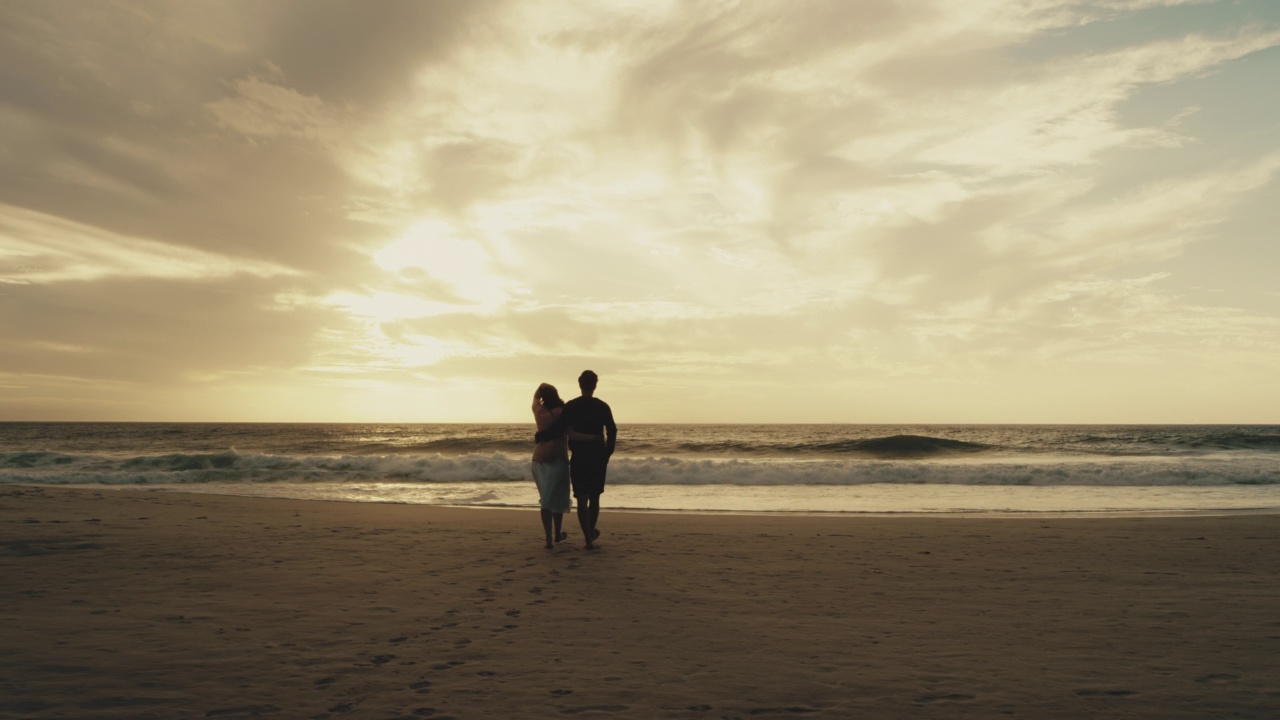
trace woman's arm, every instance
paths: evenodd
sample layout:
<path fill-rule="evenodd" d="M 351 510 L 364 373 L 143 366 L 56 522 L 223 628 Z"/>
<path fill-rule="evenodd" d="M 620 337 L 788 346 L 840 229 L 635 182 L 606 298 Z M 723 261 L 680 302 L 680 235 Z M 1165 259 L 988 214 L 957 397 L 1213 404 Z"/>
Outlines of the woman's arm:
<path fill-rule="evenodd" d="M 543 388 L 548 387 L 548 383 L 542 382 L 534 392 L 532 403 L 532 408 L 536 418 L 544 408 L 542 401 L 542 392 Z"/>

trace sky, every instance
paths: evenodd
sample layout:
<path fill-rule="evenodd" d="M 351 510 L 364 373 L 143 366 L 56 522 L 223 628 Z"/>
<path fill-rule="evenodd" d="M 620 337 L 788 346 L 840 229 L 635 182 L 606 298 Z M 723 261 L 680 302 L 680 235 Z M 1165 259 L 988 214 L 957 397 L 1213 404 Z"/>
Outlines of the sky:
<path fill-rule="evenodd" d="M 548 381 L 573 397 L 579 371 L 593 369 L 618 422 L 1045 423 L 1280 423 L 1280 4 L 1272 0 L 806 0 L 802 2 L 430 2 L 9 0 L 0 4 L 0 420 L 416 422 L 528 422 L 534 387 Z"/>

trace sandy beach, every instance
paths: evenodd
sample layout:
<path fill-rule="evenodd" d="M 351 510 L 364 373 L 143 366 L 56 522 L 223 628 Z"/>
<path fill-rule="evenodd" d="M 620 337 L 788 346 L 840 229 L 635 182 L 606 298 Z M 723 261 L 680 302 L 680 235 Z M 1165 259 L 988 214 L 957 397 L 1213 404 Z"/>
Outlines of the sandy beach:
<path fill-rule="evenodd" d="M 553 551 L 543 549 L 536 512 L 401 505 L 332 503 L 151 492 L 10 487 L 0 489 L 0 638 L 0 717 L 7 718 L 734 718 L 992 718 L 1280 718 L 1280 517 L 978 518 L 741 516 L 615 513 L 605 507 L 599 551 L 585 552 L 573 521 L 569 540 Z"/>

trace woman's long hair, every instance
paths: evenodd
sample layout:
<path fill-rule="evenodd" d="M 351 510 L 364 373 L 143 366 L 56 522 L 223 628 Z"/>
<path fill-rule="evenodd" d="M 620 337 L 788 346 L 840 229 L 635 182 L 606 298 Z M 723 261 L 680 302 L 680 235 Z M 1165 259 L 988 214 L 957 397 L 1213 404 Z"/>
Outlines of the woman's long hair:
<path fill-rule="evenodd" d="M 560 397 L 556 388 L 550 385 L 545 385 L 541 391 L 541 397 L 543 406 L 549 410 L 555 409 L 566 405 Z"/>

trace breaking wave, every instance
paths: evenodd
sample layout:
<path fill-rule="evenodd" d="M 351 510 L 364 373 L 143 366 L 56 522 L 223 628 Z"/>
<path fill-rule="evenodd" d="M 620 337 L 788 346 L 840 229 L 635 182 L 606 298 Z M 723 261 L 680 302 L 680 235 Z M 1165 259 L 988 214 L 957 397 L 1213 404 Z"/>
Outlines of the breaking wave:
<path fill-rule="evenodd" d="M 616 457 L 610 465 L 609 482 L 637 485 L 824 485 L 907 484 L 1065 486 L 1207 486 L 1280 484 L 1280 460 L 1176 458 L 1052 461 L 982 460 L 980 444 L 904 435 L 853 442 L 865 458 L 783 459 L 716 459 L 676 457 Z M 530 480 L 527 456 L 503 452 L 461 454 L 298 456 L 229 452 L 179 453 L 122 457 L 51 452 L 0 452 L 0 483 L 45 484 L 140 484 L 378 482 L 415 483 L 511 482 Z"/>

